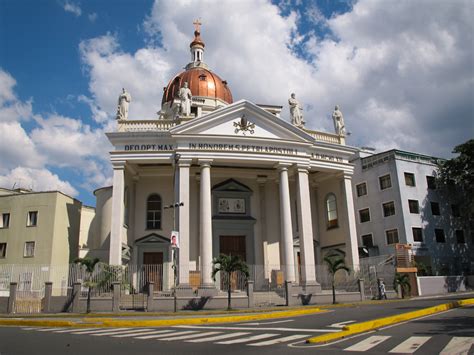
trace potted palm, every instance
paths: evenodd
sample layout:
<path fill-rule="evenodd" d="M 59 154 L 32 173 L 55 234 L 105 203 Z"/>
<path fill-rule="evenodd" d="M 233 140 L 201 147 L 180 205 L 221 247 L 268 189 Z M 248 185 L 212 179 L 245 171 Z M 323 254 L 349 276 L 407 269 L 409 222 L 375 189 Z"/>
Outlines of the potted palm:
<path fill-rule="evenodd" d="M 331 277 L 331 281 L 333 300 L 333 304 L 337 303 L 336 302 L 335 283 L 335 275 L 338 271 L 343 270 L 349 273 L 350 269 L 346 266 L 345 261 L 345 252 L 339 249 L 335 249 L 328 253 L 324 258 L 325 264 L 326 262 L 327 269 Z"/>

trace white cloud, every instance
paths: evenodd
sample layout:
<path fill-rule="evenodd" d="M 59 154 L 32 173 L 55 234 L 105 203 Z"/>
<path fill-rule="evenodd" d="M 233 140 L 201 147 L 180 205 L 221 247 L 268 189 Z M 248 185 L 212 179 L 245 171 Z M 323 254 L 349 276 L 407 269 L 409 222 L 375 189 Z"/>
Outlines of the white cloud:
<path fill-rule="evenodd" d="M 95 13 L 92 13 L 88 14 L 88 18 L 90 22 L 95 22 L 97 20 L 98 16 L 98 14 L 94 12 Z"/>
<path fill-rule="evenodd" d="M 8 188 L 17 187 L 26 188 L 35 191 L 51 191 L 56 190 L 61 191 L 71 196 L 77 196 L 78 192 L 69 182 L 61 180 L 57 175 L 52 173 L 46 169 L 36 169 L 21 167 L 13 169 L 9 174 L 0 177 L 0 185 Z"/>
<path fill-rule="evenodd" d="M 31 99 L 25 102 L 20 101 L 14 91 L 14 87 L 16 86 L 16 80 L 11 75 L 0 68 L 0 122 L 10 122 L 30 119 L 32 115 L 32 101 Z"/>
<path fill-rule="evenodd" d="M 77 17 L 81 16 L 82 12 L 82 11 L 79 5 L 71 1 L 67 1 L 63 3 L 63 9 L 67 12 L 69 12 L 73 14 Z"/>

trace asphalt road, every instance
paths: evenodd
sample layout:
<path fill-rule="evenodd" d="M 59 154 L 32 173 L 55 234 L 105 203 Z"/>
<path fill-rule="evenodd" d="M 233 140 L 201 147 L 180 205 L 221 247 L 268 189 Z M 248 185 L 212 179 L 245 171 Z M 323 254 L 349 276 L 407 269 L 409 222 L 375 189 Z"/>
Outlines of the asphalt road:
<path fill-rule="evenodd" d="M 474 339 L 474 308 L 457 309 L 396 326 L 344 340 L 340 342 L 323 346 L 305 345 L 304 340 L 312 336 L 340 330 L 343 325 L 410 311 L 448 302 L 459 297 L 448 297 L 435 299 L 384 303 L 345 308 L 334 308 L 325 313 L 284 319 L 205 326 L 182 326 L 162 328 L 99 329 L 0 327 L 0 355 L 27 354 L 130 354 L 201 354 L 218 353 L 235 354 L 244 352 L 248 354 L 313 354 L 321 351 L 330 354 L 342 354 L 352 350 L 365 349 L 368 354 L 386 353 L 399 347 L 417 350 L 417 354 L 438 354 L 453 341 L 457 349 L 468 348 Z"/>

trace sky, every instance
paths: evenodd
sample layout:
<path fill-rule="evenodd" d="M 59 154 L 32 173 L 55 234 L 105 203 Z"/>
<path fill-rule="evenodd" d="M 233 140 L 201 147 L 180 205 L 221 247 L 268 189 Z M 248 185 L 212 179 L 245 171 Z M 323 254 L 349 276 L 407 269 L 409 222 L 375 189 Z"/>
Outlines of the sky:
<path fill-rule="evenodd" d="M 114 131 L 117 98 L 123 86 L 132 94 L 129 119 L 153 119 L 160 108 L 163 86 L 190 61 L 189 45 L 193 37 L 193 21 L 198 18 L 202 21 L 201 36 L 206 44 L 204 60 L 214 72 L 229 83 L 234 99 L 283 106 L 282 119 L 289 121 L 288 98 L 293 91 L 303 107 L 306 126 L 311 129 L 333 132 L 332 112 L 336 104 L 340 106 L 350 135 L 347 144 L 358 147 L 374 147 L 378 152 L 394 148 L 450 159 L 453 147 L 474 137 L 474 1 L 468 0 L 272 0 L 81 0 L 0 0 L 0 188 L 24 187 L 38 191 L 61 190 L 88 205 L 95 205 L 94 189 L 111 184 L 112 171 L 108 153 L 112 148 L 104 133 Z"/>

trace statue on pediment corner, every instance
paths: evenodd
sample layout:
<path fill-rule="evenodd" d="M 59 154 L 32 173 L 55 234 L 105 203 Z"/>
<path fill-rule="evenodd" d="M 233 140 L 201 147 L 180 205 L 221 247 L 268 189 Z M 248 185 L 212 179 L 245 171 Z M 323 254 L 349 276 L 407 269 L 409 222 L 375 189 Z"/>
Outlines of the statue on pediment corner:
<path fill-rule="evenodd" d="M 296 100 L 295 93 L 292 93 L 291 96 L 288 101 L 290 110 L 291 122 L 294 126 L 301 128 L 305 128 L 304 127 L 305 122 L 303 118 L 302 109 L 298 101 Z"/>
<path fill-rule="evenodd" d="M 128 119 L 129 105 L 131 101 L 131 95 L 123 88 L 122 87 L 122 92 L 119 96 L 118 100 L 118 104 L 116 118 L 118 120 L 124 119 Z"/>
<path fill-rule="evenodd" d="M 346 131 L 342 112 L 340 110 L 338 105 L 336 105 L 334 110 L 332 116 L 334 123 L 335 133 L 340 136 L 344 136 L 346 135 Z"/>

